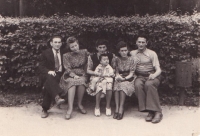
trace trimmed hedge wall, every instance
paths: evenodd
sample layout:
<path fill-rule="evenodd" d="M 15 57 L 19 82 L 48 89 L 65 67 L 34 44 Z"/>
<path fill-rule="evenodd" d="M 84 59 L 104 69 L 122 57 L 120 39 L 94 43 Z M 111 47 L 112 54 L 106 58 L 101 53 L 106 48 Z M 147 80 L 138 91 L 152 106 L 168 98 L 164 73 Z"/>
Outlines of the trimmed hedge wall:
<path fill-rule="evenodd" d="M 75 36 L 78 38 L 82 48 L 86 48 L 91 52 L 95 51 L 94 43 L 99 38 L 106 38 L 109 42 L 109 50 L 112 52 L 116 52 L 115 47 L 116 43 L 121 39 L 127 42 L 131 49 L 136 49 L 135 40 L 139 31 L 142 31 L 149 35 L 149 48 L 156 51 L 160 60 L 162 70 L 165 78 L 164 79 L 161 86 L 160 93 L 162 96 L 162 100 L 168 103 L 177 104 L 177 97 L 179 93 L 175 86 L 175 61 L 189 61 L 194 58 L 197 58 L 198 45 L 200 45 L 200 26 L 196 20 L 195 20 L 197 16 L 175 16 L 168 14 L 161 16 L 150 16 L 140 17 L 136 16 L 128 17 L 105 17 L 95 18 L 70 16 L 62 17 L 54 16 L 50 18 L 40 17 L 42 18 L 0 18 L 0 68 L 1 66 L 0 75 L 0 85 L 4 91 L 9 90 L 15 91 L 20 90 L 36 90 L 38 86 L 37 70 L 39 57 L 40 53 L 45 49 L 50 47 L 47 42 L 52 35 L 59 34 L 64 38 L 63 43 L 64 47 L 66 38 L 70 36 Z M 187 93 L 190 99 L 186 102 L 189 105 L 197 105 L 198 101 L 197 97 L 198 95 L 198 87 L 197 76 L 193 76 L 193 85 L 191 89 L 188 89 Z"/>

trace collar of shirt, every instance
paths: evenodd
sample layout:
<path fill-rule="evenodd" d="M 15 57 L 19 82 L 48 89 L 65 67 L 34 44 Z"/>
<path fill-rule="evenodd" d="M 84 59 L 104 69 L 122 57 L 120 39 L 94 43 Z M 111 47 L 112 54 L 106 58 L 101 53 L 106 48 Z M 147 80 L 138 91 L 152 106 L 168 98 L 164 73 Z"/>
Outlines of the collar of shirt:
<path fill-rule="evenodd" d="M 138 49 L 136 54 L 140 53 L 142 53 L 148 57 L 150 57 L 150 54 L 148 52 L 148 48 L 147 48 L 142 52 L 140 52 Z"/>
<path fill-rule="evenodd" d="M 110 65 L 108 63 L 108 65 L 104 67 L 105 69 L 106 68 Z M 103 67 L 103 65 L 101 64 L 98 65 L 103 68 Z"/>
<path fill-rule="evenodd" d="M 56 52 L 58 53 L 56 54 L 60 54 L 60 48 L 58 51 L 52 48 L 52 50 L 55 56 Z"/>

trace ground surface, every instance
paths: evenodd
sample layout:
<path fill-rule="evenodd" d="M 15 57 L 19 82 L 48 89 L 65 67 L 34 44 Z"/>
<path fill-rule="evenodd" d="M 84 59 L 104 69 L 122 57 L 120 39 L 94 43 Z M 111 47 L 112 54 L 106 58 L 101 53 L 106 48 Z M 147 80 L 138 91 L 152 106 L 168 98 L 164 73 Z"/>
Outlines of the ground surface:
<path fill-rule="evenodd" d="M 164 106 L 162 107 L 164 116 L 163 120 L 158 124 L 146 123 L 144 119 L 148 113 L 140 113 L 137 109 L 137 105 L 126 104 L 124 118 L 119 121 L 105 115 L 105 111 L 104 104 L 102 104 L 101 109 L 102 113 L 101 117 L 95 117 L 93 114 L 94 103 L 88 104 L 86 108 L 88 112 L 86 115 L 81 114 L 75 109 L 70 120 L 65 120 L 64 117 L 66 112 L 67 106 L 66 104 L 63 104 L 60 109 L 53 107 L 49 110 L 50 114 L 48 118 L 44 119 L 40 118 L 41 110 L 41 106 L 32 102 L 33 103 L 21 105 L 23 107 L 0 107 L 0 136 L 192 136 L 193 133 L 200 133 L 200 108 L 196 107 L 190 107 Z"/>

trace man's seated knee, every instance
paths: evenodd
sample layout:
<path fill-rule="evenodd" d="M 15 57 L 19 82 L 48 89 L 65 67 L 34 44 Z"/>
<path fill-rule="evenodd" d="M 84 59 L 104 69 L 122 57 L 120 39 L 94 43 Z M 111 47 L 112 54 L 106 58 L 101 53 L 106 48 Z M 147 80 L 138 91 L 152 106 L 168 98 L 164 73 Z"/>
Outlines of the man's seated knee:
<path fill-rule="evenodd" d="M 144 82 L 140 81 L 142 80 L 136 79 L 135 82 L 135 87 L 139 87 L 144 85 Z"/>
<path fill-rule="evenodd" d="M 152 86 L 158 86 L 160 83 L 161 82 L 157 79 L 150 79 L 152 80 L 148 80 L 145 82 L 145 86 L 151 87 Z"/>

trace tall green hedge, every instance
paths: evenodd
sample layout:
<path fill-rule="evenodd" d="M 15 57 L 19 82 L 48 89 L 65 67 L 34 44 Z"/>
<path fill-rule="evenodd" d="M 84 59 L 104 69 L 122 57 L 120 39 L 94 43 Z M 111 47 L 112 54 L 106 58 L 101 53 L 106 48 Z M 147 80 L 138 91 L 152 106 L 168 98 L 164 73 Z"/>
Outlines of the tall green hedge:
<path fill-rule="evenodd" d="M 137 34 L 142 31 L 149 35 L 149 48 L 156 51 L 160 60 L 162 70 L 165 78 L 164 79 L 161 86 L 161 93 L 163 96 L 163 100 L 169 101 L 173 101 L 173 99 L 168 100 L 172 96 L 177 96 L 178 92 L 175 86 L 175 61 L 189 61 L 193 58 L 197 58 L 197 49 L 200 44 L 200 26 L 198 23 L 197 16 L 175 16 L 168 14 L 161 16 L 150 16 L 140 17 L 136 16 L 128 17 L 102 17 L 98 18 L 82 17 L 70 16 L 62 17 L 54 16 L 50 18 L 43 17 L 39 18 L 0 18 L 0 74 L 0 86 L 5 90 L 23 90 L 21 89 L 32 90 L 37 89 L 38 85 L 37 69 L 38 65 L 39 56 L 42 51 L 50 46 L 47 43 L 48 39 L 53 35 L 58 34 L 64 38 L 63 45 L 66 46 L 65 41 L 68 36 L 75 36 L 78 38 L 82 48 L 86 48 L 91 52 L 95 51 L 94 43 L 99 38 L 106 38 L 109 42 L 109 50 L 116 53 L 115 46 L 119 40 L 125 40 L 132 49 L 136 49 L 135 42 Z M 194 100 L 198 94 L 198 87 L 197 78 L 193 75 L 193 87 L 187 92 Z M 195 99 L 192 104 L 197 103 Z"/>

